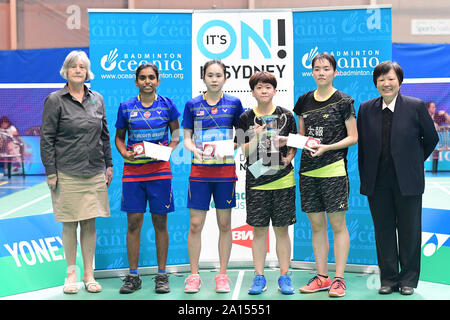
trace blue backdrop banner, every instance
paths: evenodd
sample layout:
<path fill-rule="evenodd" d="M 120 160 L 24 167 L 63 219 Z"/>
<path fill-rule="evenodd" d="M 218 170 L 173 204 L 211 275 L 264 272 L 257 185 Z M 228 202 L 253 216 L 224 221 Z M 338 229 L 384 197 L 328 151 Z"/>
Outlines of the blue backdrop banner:
<path fill-rule="evenodd" d="M 0 62 L 2 66 L 2 71 L 0 74 L 0 83 L 59 83 L 66 81 L 60 76 L 59 71 L 67 54 L 73 50 L 82 50 L 89 54 L 88 48 L 84 47 L 75 47 L 71 48 L 45 49 L 11 50 L 0 51 Z"/>
<path fill-rule="evenodd" d="M 126 244 L 127 222 L 126 213 L 120 211 L 122 192 L 122 179 L 123 159 L 114 146 L 115 126 L 119 104 L 138 95 L 139 91 L 135 84 L 135 71 L 139 65 L 145 62 L 155 63 L 160 71 L 161 84 L 158 88 L 158 94 L 172 98 L 181 115 L 184 109 L 184 103 L 191 98 L 191 23 L 191 13 L 178 13 L 127 12 L 121 11 L 111 12 L 89 11 L 90 57 L 95 78 L 91 81 L 92 89 L 100 92 L 104 97 L 109 130 L 110 130 L 114 171 L 114 178 L 109 190 L 109 197 L 111 209 L 111 217 L 107 219 L 98 219 L 97 226 L 98 239 L 95 264 L 96 270 L 124 268 L 128 267 Z M 172 162 L 175 206 L 175 212 L 168 215 L 169 247 L 168 265 L 183 264 L 188 263 L 187 238 L 189 227 L 189 213 L 186 207 L 188 174 L 190 170 L 190 161 L 188 156 L 187 161 Z M 150 215 L 146 213 L 141 235 L 141 249 L 139 267 L 157 266 L 154 233 Z M 174 152 L 182 152 L 183 148 L 179 146 Z"/>
<path fill-rule="evenodd" d="M 446 44 L 425 44 L 403 43 L 392 43 L 392 54 L 393 60 L 399 63 L 404 71 L 404 79 L 417 78 L 450 78 L 450 45 Z"/>
<path fill-rule="evenodd" d="M 126 213 L 120 211 L 121 193 L 121 175 L 123 160 L 114 147 L 115 124 L 119 103 L 137 95 L 138 91 L 134 82 L 134 73 L 139 64 L 145 61 L 153 62 L 158 65 L 161 73 L 161 82 L 157 93 L 173 99 L 182 114 L 185 102 L 198 93 L 193 91 L 193 67 L 201 64 L 202 56 L 194 52 L 195 44 L 193 39 L 200 39 L 193 33 L 199 26 L 202 33 L 202 23 L 207 23 L 203 16 L 192 12 L 113 11 L 89 10 L 90 56 L 95 77 L 91 82 L 92 87 L 104 96 L 113 149 L 114 177 L 109 193 L 112 215 L 109 219 L 99 219 L 97 224 L 98 238 L 96 257 L 96 270 L 127 268 L 126 235 L 127 228 Z M 286 32 L 281 38 L 294 47 L 294 65 L 292 78 L 294 93 L 293 106 L 296 98 L 305 92 L 316 88 L 311 75 L 311 60 L 317 52 L 328 51 L 334 55 L 338 63 L 338 76 L 335 81 L 335 87 L 355 98 L 355 109 L 363 101 L 378 96 L 372 81 L 372 70 L 381 61 L 391 59 L 391 20 L 390 9 L 373 8 L 347 10 L 288 12 L 279 13 L 278 20 L 272 24 L 270 17 L 263 19 L 264 23 L 248 36 L 245 32 L 250 30 L 246 24 L 224 14 L 220 19 L 229 19 L 222 24 L 230 35 L 236 34 L 231 25 L 241 26 L 240 35 L 251 46 L 253 52 L 268 53 L 262 49 L 271 48 L 269 25 L 275 30 Z M 373 226 L 366 198 L 359 195 L 356 147 L 352 147 L 348 156 L 348 167 L 351 182 L 348 219 L 351 241 L 351 249 L 348 263 L 355 264 L 376 264 L 376 255 Z M 189 229 L 189 213 L 186 207 L 187 187 L 191 154 L 180 145 L 172 155 L 172 165 L 175 205 L 176 211 L 169 215 L 169 265 L 189 263 L 187 248 L 187 236 Z M 294 230 L 294 260 L 312 261 L 311 228 L 304 213 L 300 211 L 300 199 L 297 191 L 297 223 Z M 153 229 L 148 215 L 142 231 L 140 266 L 156 266 L 156 254 Z M 230 41 L 229 48 L 240 48 L 243 53 L 251 50 L 243 43 Z M 296 168 L 299 168 L 300 154 L 296 158 Z M 254 50 L 254 41 L 260 50 Z M 334 239 L 330 230 L 330 243 Z M 330 262 L 334 261 L 330 251 Z M 259 15 L 265 18 L 263 10 Z M 253 57 L 241 56 L 247 60 Z M 291 52 L 287 47 L 285 53 Z"/>
<path fill-rule="evenodd" d="M 376 97 L 378 93 L 373 84 L 372 75 L 373 68 L 380 62 L 391 59 L 392 52 L 391 35 L 391 8 L 364 9 L 294 12 L 293 16 L 294 32 L 294 92 L 296 99 L 304 93 L 316 88 L 312 75 L 311 61 L 316 54 L 327 51 L 336 57 L 338 74 L 334 82 L 334 87 L 353 97 L 356 112 L 363 101 Z M 349 208 L 347 215 L 347 225 L 350 236 L 350 250 L 348 260 L 348 264 L 372 265 L 377 264 L 373 225 L 366 197 L 359 194 L 359 179 L 357 161 L 357 146 L 352 146 L 347 154 L 350 185 Z M 303 261 L 314 261 L 314 256 L 312 248 L 312 231 L 306 214 L 301 211 L 299 191 L 297 193 L 297 222 L 294 228 L 294 260 Z M 328 235 L 331 249 L 333 242 L 333 231 L 328 225 Z M 332 248 L 329 253 L 329 262 L 334 262 L 334 256 Z M 300 164 L 300 157 L 299 152 L 296 157 L 296 169 Z M 297 172 L 296 181 L 299 181 Z"/>

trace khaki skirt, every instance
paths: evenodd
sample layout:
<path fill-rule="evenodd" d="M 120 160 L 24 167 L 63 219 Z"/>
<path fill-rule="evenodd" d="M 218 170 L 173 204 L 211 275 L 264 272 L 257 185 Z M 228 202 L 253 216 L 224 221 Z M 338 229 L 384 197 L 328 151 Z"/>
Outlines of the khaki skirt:
<path fill-rule="evenodd" d="M 100 173 L 92 176 L 74 176 L 58 172 L 57 184 L 55 190 L 51 191 L 52 202 L 56 222 L 73 222 L 90 219 L 98 217 L 110 217 L 110 210 L 106 182 L 104 173 Z"/>

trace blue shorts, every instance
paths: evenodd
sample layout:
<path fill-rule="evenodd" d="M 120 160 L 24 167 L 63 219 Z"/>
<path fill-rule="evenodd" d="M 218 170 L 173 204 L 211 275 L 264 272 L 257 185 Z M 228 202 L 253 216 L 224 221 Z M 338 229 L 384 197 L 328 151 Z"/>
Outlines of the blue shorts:
<path fill-rule="evenodd" d="M 227 209 L 235 207 L 236 205 L 235 186 L 236 182 L 205 182 L 189 181 L 188 200 L 187 207 L 192 209 L 208 211 L 210 207 L 211 197 L 212 196 L 215 203 L 215 208 L 220 209 Z"/>
<path fill-rule="evenodd" d="M 142 181 L 132 182 L 122 182 L 122 195 L 121 210 L 130 213 L 142 213 L 146 212 L 147 206 L 147 200 L 149 204 L 149 211 L 153 214 L 165 214 L 174 211 L 174 203 L 173 199 L 171 179 L 165 179 L 161 180 Z"/>

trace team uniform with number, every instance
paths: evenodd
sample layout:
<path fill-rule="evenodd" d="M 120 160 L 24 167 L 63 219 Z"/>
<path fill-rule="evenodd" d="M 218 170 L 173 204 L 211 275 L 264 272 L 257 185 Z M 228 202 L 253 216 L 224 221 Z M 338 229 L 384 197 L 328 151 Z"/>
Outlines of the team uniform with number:
<path fill-rule="evenodd" d="M 236 203 L 235 192 L 235 186 L 237 179 L 234 157 L 227 156 L 220 159 L 213 157 L 206 157 L 201 161 L 193 157 L 189 179 L 188 200 L 188 208 L 200 210 L 209 210 L 212 195 L 217 209 L 226 209 L 235 207 Z M 193 138 L 196 148 L 203 150 L 204 144 L 209 142 L 233 139 L 233 128 L 237 126 L 239 116 L 244 112 L 240 99 L 227 94 L 222 94 L 221 98 L 216 105 L 212 106 L 207 103 L 205 94 L 196 97 L 190 100 L 186 103 L 183 117 L 182 126 L 193 131 Z"/>
<path fill-rule="evenodd" d="M 146 157 L 142 157 L 132 161 L 125 159 L 122 182 L 122 197 L 121 210 L 129 213 L 146 212 L 147 202 L 148 200 L 151 213 L 162 214 L 174 211 L 174 207 L 171 181 L 172 175 L 169 161 L 163 161 Z M 127 130 L 128 135 L 126 147 L 128 151 L 133 149 L 133 145 L 145 141 L 166 146 L 169 144 L 169 123 L 177 119 L 180 114 L 171 99 L 157 95 L 157 97 L 150 107 L 145 107 L 140 103 L 138 96 L 120 104 L 115 127 L 118 129 Z"/>
<path fill-rule="evenodd" d="M 303 150 L 301 157 L 299 186 L 301 198 L 302 210 L 307 213 L 320 212 L 339 212 L 348 210 L 349 185 L 347 171 L 347 148 L 336 150 L 331 150 L 318 157 L 312 157 L 310 151 Z M 336 143 L 347 137 L 347 132 L 345 123 L 351 116 L 356 117 L 352 98 L 337 89 L 326 101 L 317 101 L 314 96 L 314 91 L 307 92 L 299 98 L 295 106 L 294 111 L 298 116 L 303 118 L 305 130 L 305 135 L 319 139 L 323 145 Z"/>
<path fill-rule="evenodd" d="M 290 163 L 285 167 L 280 164 L 278 156 L 272 158 L 270 145 L 271 143 L 270 138 L 266 136 L 261 139 L 255 152 L 246 157 L 246 192 L 247 224 L 256 227 L 264 227 L 269 226 L 271 220 L 273 226 L 278 227 L 288 226 L 296 222 L 295 195 L 295 181 L 292 163 Z M 255 123 L 262 119 L 266 123 L 275 121 L 279 121 L 282 117 L 286 117 L 285 123 L 283 129 L 278 132 L 279 136 L 287 136 L 291 133 L 297 133 L 295 118 L 290 110 L 277 106 L 270 115 L 262 116 L 256 113 L 254 109 L 248 110 L 242 114 L 239 120 L 238 128 L 244 132 L 244 139 L 236 136 L 236 142 L 240 145 L 247 143 L 255 136 L 254 131 Z M 270 166 L 270 170 L 256 179 L 247 167 L 261 160 L 264 164 Z M 284 157 L 286 157 L 288 150 L 287 146 L 279 147 L 279 153 Z"/>

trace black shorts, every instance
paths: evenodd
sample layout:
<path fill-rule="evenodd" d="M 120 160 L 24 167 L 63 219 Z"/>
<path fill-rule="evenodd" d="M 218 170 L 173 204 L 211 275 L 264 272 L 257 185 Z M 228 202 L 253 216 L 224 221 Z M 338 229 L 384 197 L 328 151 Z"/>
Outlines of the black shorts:
<path fill-rule="evenodd" d="M 246 223 L 254 227 L 268 227 L 271 220 L 274 227 L 283 227 L 291 225 L 296 222 L 295 191 L 295 186 L 292 187 L 274 190 L 262 190 L 246 188 L 246 198 L 247 216 Z"/>
<path fill-rule="evenodd" d="M 331 213 L 336 212 L 347 211 L 348 209 L 349 186 L 348 177 L 345 176 L 322 178 L 306 176 L 300 174 L 299 185 L 302 211 L 307 213 L 324 212 Z"/>

